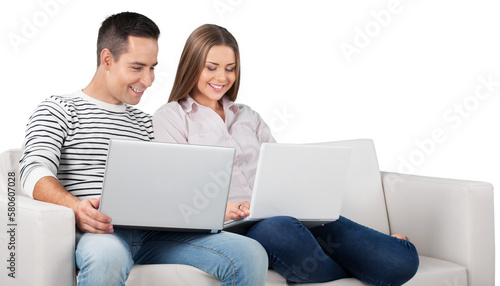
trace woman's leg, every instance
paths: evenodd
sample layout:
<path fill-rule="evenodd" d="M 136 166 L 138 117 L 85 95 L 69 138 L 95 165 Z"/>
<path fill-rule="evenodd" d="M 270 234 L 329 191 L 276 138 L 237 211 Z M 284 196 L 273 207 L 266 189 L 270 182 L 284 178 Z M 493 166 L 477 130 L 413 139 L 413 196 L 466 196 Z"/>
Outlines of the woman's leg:
<path fill-rule="evenodd" d="M 193 266 L 222 280 L 222 285 L 253 285 L 257 286 L 265 284 L 268 268 L 266 252 L 260 244 L 256 241 L 240 235 L 224 232 L 217 234 L 205 234 L 162 232 L 137 232 L 136 239 L 137 250 L 133 252 L 136 264 L 181 264 Z"/>
<path fill-rule="evenodd" d="M 279 216 L 266 219 L 256 224 L 248 231 L 247 236 L 256 240 L 263 245 L 268 254 L 270 266 L 287 280 L 295 282 L 324 282 L 348 277 L 350 276 L 345 270 L 323 251 L 321 247 L 309 231 L 295 218 L 283 216 Z"/>
<path fill-rule="evenodd" d="M 341 216 L 338 220 L 324 225 L 309 229 L 326 253 L 356 278 L 374 285 L 401 285 L 413 277 L 418 268 L 419 262 L 417 251 L 413 244 L 405 240 L 396 238 L 379 232 L 356 223 Z"/>

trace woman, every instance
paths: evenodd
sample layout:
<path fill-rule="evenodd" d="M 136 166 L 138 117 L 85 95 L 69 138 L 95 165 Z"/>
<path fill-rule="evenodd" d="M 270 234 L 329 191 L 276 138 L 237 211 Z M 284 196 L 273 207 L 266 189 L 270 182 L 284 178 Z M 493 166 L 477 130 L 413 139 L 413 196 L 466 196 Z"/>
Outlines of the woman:
<path fill-rule="evenodd" d="M 203 25 L 194 31 L 187 40 L 180 60 L 175 80 L 168 103 L 162 106 L 152 117 L 156 141 L 225 146 L 235 147 L 236 151 L 229 200 L 226 211 L 226 221 L 249 215 L 250 201 L 260 147 L 262 142 L 275 142 L 268 127 L 259 115 L 246 105 L 235 104 L 240 80 L 240 62 L 238 45 L 233 36 L 224 28 L 214 25 Z M 307 230 L 296 218 L 280 216 L 267 219 L 255 224 L 245 235 L 261 243 L 267 251 L 270 266 L 289 281 L 298 282 L 324 282 L 349 277 L 354 277 L 374 285 L 400 285 L 412 278 L 418 267 L 418 257 L 415 247 L 402 236 L 392 237 L 362 226 L 343 217 L 333 222 Z"/>

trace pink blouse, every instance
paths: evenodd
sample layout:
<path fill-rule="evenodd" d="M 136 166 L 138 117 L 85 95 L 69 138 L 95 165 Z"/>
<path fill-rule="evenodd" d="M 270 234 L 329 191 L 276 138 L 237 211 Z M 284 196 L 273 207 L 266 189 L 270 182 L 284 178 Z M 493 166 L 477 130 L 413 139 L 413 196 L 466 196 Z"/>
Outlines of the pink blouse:
<path fill-rule="evenodd" d="M 236 152 L 232 175 L 231 187 L 229 197 L 229 202 L 250 201 L 257 165 L 261 142 L 276 142 L 272 135 L 270 130 L 259 114 L 246 105 L 235 103 L 225 96 L 221 100 L 225 115 L 225 121 L 212 109 L 199 104 L 189 96 L 177 102 L 172 102 L 165 104 L 158 109 L 153 116 L 153 127 L 155 140 L 165 142 L 234 147 Z"/>

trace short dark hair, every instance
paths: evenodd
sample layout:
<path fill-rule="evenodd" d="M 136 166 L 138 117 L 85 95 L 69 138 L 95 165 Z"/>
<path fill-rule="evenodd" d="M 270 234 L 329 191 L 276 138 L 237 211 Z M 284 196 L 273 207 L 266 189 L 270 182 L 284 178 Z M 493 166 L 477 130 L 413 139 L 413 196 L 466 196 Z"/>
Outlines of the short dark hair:
<path fill-rule="evenodd" d="M 134 12 L 122 12 L 111 16 L 104 20 L 99 30 L 97 44 L 97 66 L 100 66 L 100 55 L 103 49 L 108 48 L 115 59 L 117 61 L 122 54 L 127 51 L 128 43 L 128 37 L 133 36 L 153 39 L 158 40 L 160 33 L 160 31 L 158 27 L 152 20 L 145 16 Z"/>

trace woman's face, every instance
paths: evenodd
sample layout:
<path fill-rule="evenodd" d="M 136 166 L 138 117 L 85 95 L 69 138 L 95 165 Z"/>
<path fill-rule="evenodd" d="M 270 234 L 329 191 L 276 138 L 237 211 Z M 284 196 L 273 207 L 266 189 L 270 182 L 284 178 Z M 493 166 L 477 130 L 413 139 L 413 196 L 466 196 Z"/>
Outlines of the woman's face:
<path fill-rule="evenodd" d="M 208 52 L 205 64 L 197 83 L 189 95 L 200 104 L 207 106 L 212 106 L 231 88 L 235 81 L 236 77 L 236 63 L 234 51 L 231 47 L 225 46 L 213 46 Z"/>

